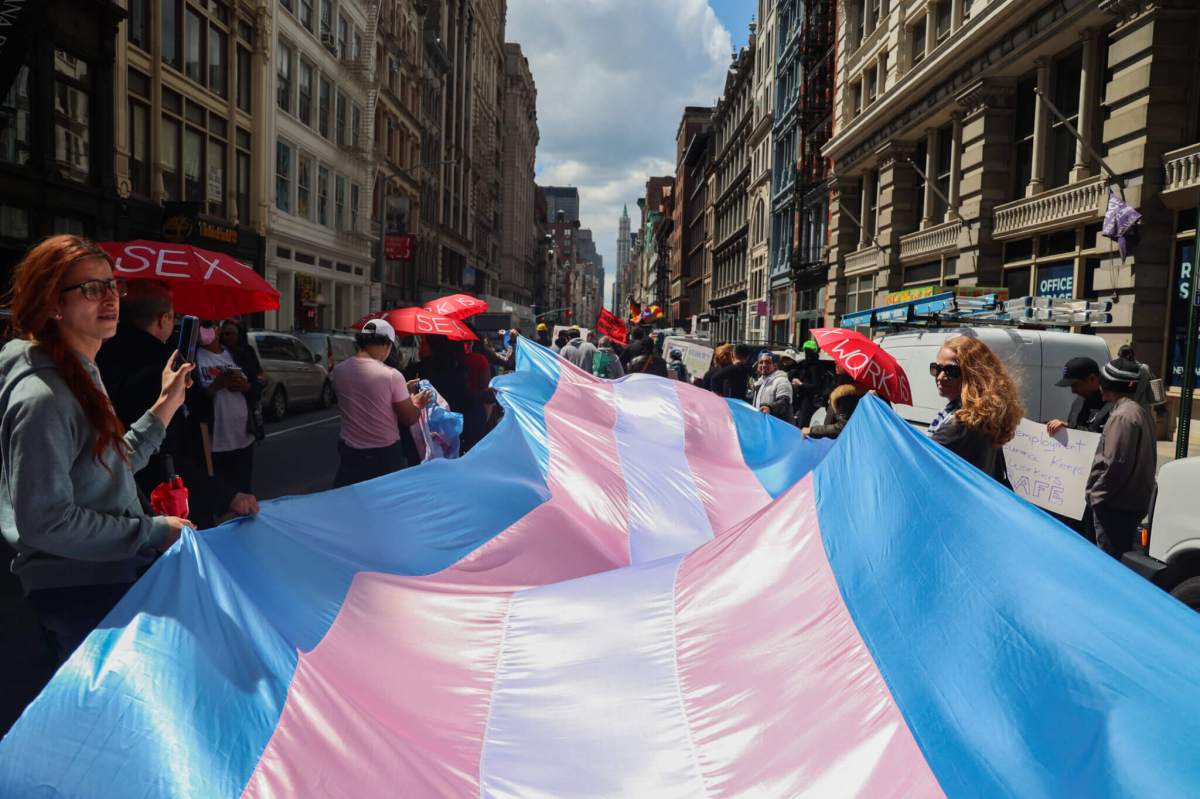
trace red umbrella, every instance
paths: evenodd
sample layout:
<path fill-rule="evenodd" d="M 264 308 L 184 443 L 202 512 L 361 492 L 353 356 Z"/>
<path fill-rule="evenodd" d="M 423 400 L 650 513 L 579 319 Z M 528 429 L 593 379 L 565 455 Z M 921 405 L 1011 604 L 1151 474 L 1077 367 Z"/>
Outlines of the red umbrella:
<path fill-rule="evenodd" d="M 873 341 L 856 331 L 839 328 L 812 329 L 811 334 L 823 350 L 829 354 L 858 384 L 875 391 L 881 396 L 897 404 L 912 405 L 912 394 L 908 378 L 896 359 Z"/>
<path fill-rule="evenodd" d="M 390 323 L 398 333 L 417 335 L 442 335 L 451 340 L 464 341 L 475 340 L 479 337 L 460 321 L 434 313 L 419 307 L 410 307 L 390 311 L 382 316 Z"/>
<path fill-rule="evenodd" d="M 384 318 L 388 312 L 384 311 L 375 312 L 369 313 L 351 325 L 351 329 L 360 330 L 364 327 L 366 323 L 372 320 Z"/>
<path fill-rule="evenodd" d="M 252 269 L 230 256 L 186 245 L 140 240 L 125 242 L 106 242 L 99 245 L 114 260 L 114 276 L 128 280 L 147 279 L 162 281 L 172 288 L 174 310 L 180 314 L 194 315 L 203 319 L 216 320 L 253 312 L 279 309 L 279 293 Z"/>
<path fill-rule="evenodd" d="M 453 319 L 462 320 L 487 311 L 489 306 L 485 301 L 466 294 L 454 294 L 431 301 L 423 306 L 424 310 Z"/>

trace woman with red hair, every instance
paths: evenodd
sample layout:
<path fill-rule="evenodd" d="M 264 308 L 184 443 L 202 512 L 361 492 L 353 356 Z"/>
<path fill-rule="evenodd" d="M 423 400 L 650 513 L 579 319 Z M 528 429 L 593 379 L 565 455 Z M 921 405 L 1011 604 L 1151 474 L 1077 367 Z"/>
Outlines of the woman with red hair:
<path fill-rule="evenodd" d="M 0 353 L 0 529 L 16 552 L 11 571 L 19 577 L 27 599 L 61 660 L 65 659 L 117 602 L 153 557 L 178 539 L 186 519 L 144 515 L 133 477 L 162 443 L 168 423 L 182 403 L 190 365 L 164 364 L 160 397 L 127 431 L 113 410 L 94 361 L 102 342 L 115 334 L 124 282 L 114 279 L 110 258 L 92 243 L 74 236 L 52 236 L 31 249 L 14 271 L 10 302 L 13 339 Z"/>

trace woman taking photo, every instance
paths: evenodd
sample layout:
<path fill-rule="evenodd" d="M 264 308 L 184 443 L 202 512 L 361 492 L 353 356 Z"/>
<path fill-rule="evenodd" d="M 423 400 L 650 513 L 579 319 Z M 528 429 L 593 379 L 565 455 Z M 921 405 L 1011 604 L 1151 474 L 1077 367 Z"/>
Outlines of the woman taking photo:
<path fill-rule="evenodd" d="M 1023 407 L 1015 385 L 1001 361 L 986 345 L 974 338 L 958 336 L 947 340 L 930 366 L 930 373 L 935 379 L 939 394 L 948 400 L 946 407 L 938 414 L 930 425 L 929 432 L 933 439 L 999 481 L 1008 484 L 1002 447 L 1012 439 L 1023 414 Z"/>
<path fill-rule="evenodd" d="M 133 478 L 163 441 L 166 426 L 183 401 L 189 365 L 164 364 L 160 397 L 127 431 L 113 411 L 94 361 L 102 342 L 117 332 L 119 298 L 126 287 L 114 278 L 109 258 L 92 243 L 64 234 L 47 239 L 30 250 L 14 270 L 10 320 L 14 337 L 0 352 L 0 527 L 17 554 L 11 566 L 59 659 L 64 660 L 111 609 L 156 554 L 174 543 L 188 522 L 180 518 L 144 515 Z"/>

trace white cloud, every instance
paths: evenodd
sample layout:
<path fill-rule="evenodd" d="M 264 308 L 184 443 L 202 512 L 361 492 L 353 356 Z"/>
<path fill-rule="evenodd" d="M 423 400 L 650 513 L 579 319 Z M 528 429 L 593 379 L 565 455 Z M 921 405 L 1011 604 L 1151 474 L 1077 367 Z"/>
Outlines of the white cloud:
<path fill-rule="evenodd" d="M 616 263 L 616 238 L 622 205 L 628 204 L 636 226 L 636 199 L 642 195 L 647 177 L 674 173 L 676 130 L 685 105 L 711 105 L 722 90 L 732 39 L 706 0 L 509 0 L 506 40 L 521 43 L 538 89 L 538 182 L 543 185 L 576 185 L 581 192 L 581 225 L 592 229 L 611 285 Z"/>

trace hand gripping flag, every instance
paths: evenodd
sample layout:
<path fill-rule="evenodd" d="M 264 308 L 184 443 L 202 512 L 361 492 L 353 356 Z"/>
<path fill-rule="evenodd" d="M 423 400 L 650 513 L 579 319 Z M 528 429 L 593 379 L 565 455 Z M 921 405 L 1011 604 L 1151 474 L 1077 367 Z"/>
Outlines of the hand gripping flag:
<path fill-rule="evenodd" d="M 624 346 L 627 340 L 627 335 L 624 323 L 614 314 L 604 308 L 601 308 L 596 323 L 596 329 L 603 335 L 607 336 L 619 345 Z"/>
<path fill-rule="evenodd" d="M 187 797 L 337 796 L 634 797 L 1193 796 L 1200 790 L 1199 621 L 1189 610 L 909 427 L 873 398 L 864 399 L 836 446 L 804 440 L 793 427 L 690 386 L 645 375 L 599 381 L 524 340 L 517 373 L 494 381 L 505 421 L 463 460 L 436 462 L 333 492 L 264 503 L 260 516 L 184 538 L 158 562 L 69 660 L 0 744 L 0 796 Z"/>

